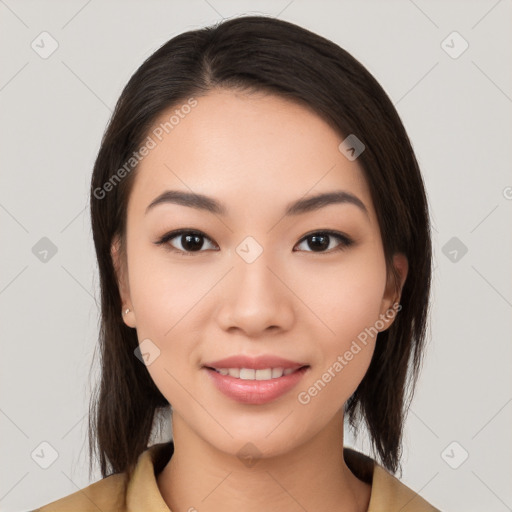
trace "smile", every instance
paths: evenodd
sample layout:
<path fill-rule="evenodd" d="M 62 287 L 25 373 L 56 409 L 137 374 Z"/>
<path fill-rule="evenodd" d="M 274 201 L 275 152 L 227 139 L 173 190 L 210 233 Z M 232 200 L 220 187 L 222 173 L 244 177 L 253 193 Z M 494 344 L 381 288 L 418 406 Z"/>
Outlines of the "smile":
<path fill-rule="evenodd" d="M 310 370 L 310 366 L 300 366 L 302 367 L 284 369 L 280 367 L 255 369 L 247 368 L 221 368 L 203 367 L 215 388 L 228 398 L 242 404 L 261 405 L 271 402 L 285 395 L 298 385 L 306 372 Z"/>
<path fill-rule="evenodd" d="M 275 368 L 254 369 L 250 368 L 211 368 L 222 375 L 228 375 L 235 378 L 243 380 L 259 380 L 257 381 L 276 379 L 293 373 L 296 370 L 292 368 L 285 368 L 287 369 L 279 367 Z"/>

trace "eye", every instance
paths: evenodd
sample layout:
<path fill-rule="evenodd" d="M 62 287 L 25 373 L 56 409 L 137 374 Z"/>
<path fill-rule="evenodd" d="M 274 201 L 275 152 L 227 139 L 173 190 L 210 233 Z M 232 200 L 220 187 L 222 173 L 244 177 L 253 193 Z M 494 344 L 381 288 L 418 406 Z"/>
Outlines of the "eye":
<path fill-rule="evenodd" d="M 187 229 L 182 229 L 180 230 L 174 231 L 165 235 L 154 244 L 159 245 L 166 245 L 166 249 L 179 253 L 184 256 L 189 256 L 196 252 L 200 252 L 204 245 L 203 241 L 206 240 L 212 241 L 205 234 L 199 231 Z M 170 242 L 175 239 L 178 239 L 178 248 L 174 247 Z"/>
<path fill-rule="evenodd" d="M 308 234 L 302 239 L 300 243 L 306 243 L 308 247 L 312 248 L 312 251 L 305 251 L 307 252 L 334 252 L 346 249 L 353 244 L 353 240 L 339 232 L 328 230 L 324 231 L 320 231 Z M 338 245 L 333 247 L 331 243 L 332 239 L 336 239 L 339 241 Z"/>
<path fill-rule="evenodd" d="M 190 256 L 197 252 L 203 252 L 204 244 L 204 240 L 213 241 L 200 231 L 188 229 L 181 229 L 166 234 L 154 243 L 157 245 L 165 245 L 166 249 L 180 254 L 184 256 Z M 311 233 L 302 238 L 298 245 L 306 243 L 311 250 L 306 252 L 328 253 L 346 249 L 353 244 L 353 240 L 341 233 L 329 230 L 324 230 Z M 170 241 L 177 239 L 178 247 L 174 246 Z M 333 239 L 338 240 L 338 244 L 333 247 L 332 242 Z M 212 243 L 214 250 L 217 246 Z"/>

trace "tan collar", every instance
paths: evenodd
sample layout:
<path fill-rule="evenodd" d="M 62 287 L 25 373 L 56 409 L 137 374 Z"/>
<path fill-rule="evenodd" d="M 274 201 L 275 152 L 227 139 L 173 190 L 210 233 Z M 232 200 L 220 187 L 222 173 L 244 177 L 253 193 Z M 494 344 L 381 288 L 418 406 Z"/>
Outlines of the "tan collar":
<path fill-rule="evenodd" d="M 371 495 L 368 512 L 381 512 L 385 510 L 400 510 L 400 512 L 439 512 L 414 491 L 406 486 L 384 468 L 378 464 L 371 458 L 351 448 L 344 447 L 344 455 L 345 461 L 350 470 L 360 479 L 372 485 Z M 129 483 L 126 496 L 126 504 L 128 512 L 139 512 L 143 510 L 155 512 L 170 512 L 160 493 L 157 483 L 156 477 L 163 469 L 170 459 L 174 450 L 173 441 L 154 445 L 149 448 L 140 455 L 132 479 Z"/>

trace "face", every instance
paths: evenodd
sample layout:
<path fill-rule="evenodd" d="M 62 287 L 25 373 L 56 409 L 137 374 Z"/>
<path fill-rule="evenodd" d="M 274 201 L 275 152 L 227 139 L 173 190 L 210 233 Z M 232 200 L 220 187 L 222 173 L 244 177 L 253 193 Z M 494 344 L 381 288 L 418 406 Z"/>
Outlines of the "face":
<path fill-rule="evenodd" d="M 123 317 L 126 324 L 135 329 L 152 379 L 173 407 L 173 424 L 177 424 L 226 453 L 234 454 L 250 441 L 263 456 L 281 454 L 305 442 L 340 419 L 344 405 L 368 370 L 375 345 L 375 332 L 387 329 L 397 314 L 392 304 L 398 301 L 394 281 L 388 280 L 381 237 L 370 193 L 357 159 L 351 162 L 337 148 L 344 139 L 309 109 L 272 95 L 239 93 L 219 90 L 197 98 L 197 105 L 166 134 L 139 164 L 127 208 L 127 260 L 121 262 L 120 289 L 124 307 L 132 310 Z M 215 210 L 162 200 L 148 208 L 166 190 L 206 195 L 221 206 Z M 318 194 L 343 192 L 339 202 L 303 203 Z M 405 280 L 408 261 L 398 253 L 394 263 Z M 167 121 L 176 108 L 162 114 L 154 126 Z M 221 359 L 239 356 L 247 359 L 222 363 Z M 111 253 L 118 264 L 118 253 L 114 242 Z M 300 200 L 299 205 L 287 213 L 288 206 Z"/>

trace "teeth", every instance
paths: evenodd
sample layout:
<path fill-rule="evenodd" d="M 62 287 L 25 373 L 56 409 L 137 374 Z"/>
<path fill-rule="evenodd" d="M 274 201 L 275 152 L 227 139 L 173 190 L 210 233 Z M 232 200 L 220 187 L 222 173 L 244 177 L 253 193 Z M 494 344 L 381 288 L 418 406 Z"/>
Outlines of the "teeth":
<path fill-rule="evenodd" d="M 256 369 L 242 368 L 226 368 L 214 369 L 222 375 L 227 375 L 244 380 L 269 380 L 279 378 L 283 376 L 289 375 L 296 370 L 291 368 L 284 369 L 280 367 L 276 368 Z"/>
<path fill-rule="evenodd" d="M 241 368 L 239 374 L 240 379 L 245 380 L 254 380 L 255 378 L 256 370 L 252 369 Z"/>
<path fill-rule="evenodd" d="M 277 378 L 282 376 L 283 374 L 283 368 L 279 368 L 279 367 L 277 368 L 273 368 L 272 371 L 272 378 Z"/>
<path fill-rule="evenodd" d="M 255 379 L 258 380 L 270 380 L 272 377 L 272 369 L 268 368 L 269 369 L 261 369 L 255 370 Z"/>

